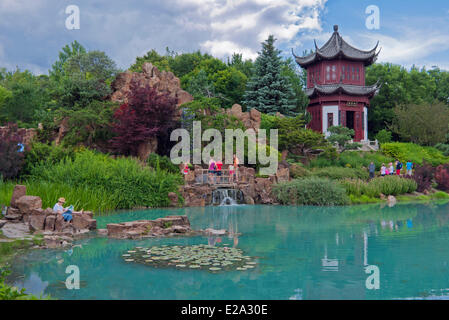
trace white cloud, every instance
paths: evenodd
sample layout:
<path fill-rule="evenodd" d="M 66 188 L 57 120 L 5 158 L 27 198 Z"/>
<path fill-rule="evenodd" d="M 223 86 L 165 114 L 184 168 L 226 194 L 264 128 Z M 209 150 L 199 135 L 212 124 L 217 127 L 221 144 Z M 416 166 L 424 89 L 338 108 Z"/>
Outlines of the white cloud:
<path fill-rule="evenodd" d="M 368 46 L 372 45 L 379 39 L 381 50 L 378 60 L 380 62 L 390 62 L 410 66 L 414 64 L 424 65 L 427 58 L 433 54 L 449 50 L 449 34 L 444 30 L 433 29 L 433 30 L 402 29 L 400 33 L 396 36 L 388 35 L 380 33 L 365 33 L 360 35 L 360 40 Z"/>
<path fill-rule="evenodd" d="M 208 40 L 202 43 L 202 47 L 209 52 L 214 56 L 221 57 L 231 56 L 234 53 L 241 53 L 245 58 L 249 59 L 253 59 L 253 60 L 257 58 L 257 54 L 258 53 L 247 47 L 241 47 L 237 44 L 231 41 Z"/>

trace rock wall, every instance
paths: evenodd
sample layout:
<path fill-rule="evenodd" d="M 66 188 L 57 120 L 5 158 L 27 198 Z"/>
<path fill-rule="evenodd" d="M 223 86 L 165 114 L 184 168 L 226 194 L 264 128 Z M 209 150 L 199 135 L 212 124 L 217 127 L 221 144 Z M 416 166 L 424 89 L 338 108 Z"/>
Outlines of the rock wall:
<path fill-rule="evenodd" d="M 17 134 L 21 137 L 22 141 L 22 143 L 26 146 L 28 146 L 37 134 L 37 130 L 33 128 L 28 129 L 22 128 L 18 128 L 17 130 Z M 7 127 L 2 126 L 4 127 L 0 127 L 0 138 L 6 136 L 10 135 L 10 129 Z"/>
<path fill-rule="evenodd" d="M 74 236 L 88 232 L 96 229 L 96 221 L 93 217 L 92 212 L 73 212 L 73 218 L 72 222 L 65 222 L 61 214 L 57 214 L 50 208 L 42 209 L 42 201 L 40 197 L 26 195 L 26 186 L 16 185 L 14 189 L 11 201 L 11 205 L 8 209 L 5 216 L 5 220 L 0 220 L 3 229 L 11 224 L 21 225 L 21 230 L 27 230 L 27 232 L 37 234 L 43 234 L 45 243 L 49 247 L 58 247 L 72 242 Z"/>
<path fill-rule="evenodd" d="M 225 113 L 231 116 L 234 116 L 240 120 L 244 125 L 247 129 L 253 129 L 257 132 L 259 130 L 261 122 L 261 114 L 258 110 L 254 108 L 247 112 L 242 112 L 242 108 L 243 107 L 238 104 L 234 104 L 231 108 L 226 110 Z"/>
<path fill-rule="evenodd" d="M 290 173 L 288 165 L 281 163 L 276 174 L 265 178 L 257 177 L 254 168 L 239 166 L 239 177 L 238 182 L 233 184 L 232 187 L 243 192 L 246 204 L 276 204 L 276 200 L 272 192 L 272 186 L 277 183 L 290 180 Z M 184 199 L 184 206 L 189 207 L 200 207 L 210 205 L 212 201 L 212 192 L 216 186 L 206 183 L 201 183 L 203 172 L 201 166 L 195 166 L 195 170 L 191 171 L 185 177 L 185 184 L 181 189 L 181 193 Z M 223 169 L 227 169 L 226 164 Z"/>

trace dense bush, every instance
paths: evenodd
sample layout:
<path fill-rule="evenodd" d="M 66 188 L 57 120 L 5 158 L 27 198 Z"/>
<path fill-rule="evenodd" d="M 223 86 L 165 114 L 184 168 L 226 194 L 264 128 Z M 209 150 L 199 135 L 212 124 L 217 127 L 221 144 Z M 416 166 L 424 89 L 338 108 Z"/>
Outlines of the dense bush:
<path fill-rule="evenodd" d="M 441 151 L 444 155 L 445 156 L 449 157 L 449 144 L 440 144 L 442 143 L 435 145 L 435 149 L 436 148 Z"/>
<path fill-rule="evenodd" d="M 23 141 L 17 131 L 17 125 L 12 125 L 12 124 L 7 126 L 9 130 L 3 131 L 3 133 L 0 133 L 0 180 L 2 176 L 3 178 L 8 179 L 17 177 L 19 173 L 22 168 L 24 161 L 24 152 L 20 150 L 22 148 L 18 145 Z"/>
<path fill-rule="evenodd" d="M 324 167 L 337 166 L 353 168 L 367 168 L 372 161 L 379 170 L 383 162 L 384 163 L 387 164 L 394 161 L 394 159 L 390 157 L 384 155 L 380 152 L 345 151 L 340 153 L 338 157 L 334 157 L 330 159 L 321 156 L 311 161 L 310 164 L 311 167 Z"/>
<path fill-rule="evenodd" d="M 435 173 L 435 180 L 438 184 L 438 188 L 442 190 L 449 191 L 449 165 L 441 165 L 436 168 Z"/>
<path fill-rule="evenodd" d="M 432 185 L 432 181 L 434 176 L 435 168 L 430 165 L 426 163 L 421 164 L 423 165 L 419 165 L 415 167 L 413 177 L 414 180 L 417 184 L 417 191 L 420 192 L 431 189 Z"/>
<path fill-rule="evenodd" d="M 149 166 L 156 170 L 159 169 L 164 170 L 171 173 L 175 173 L 175 174 L 180 172 L 180 168 L 177 165 L 173 164 L 170 158 L 166 156 L 161 156 L 155 153 L 151 153 L 147 161 Z"/>
<path fill-rule="evenodd" d="M 392 138 L 392 133 L 389 131 L 385 129 L 381 129 L 376 135 L 375 138 L 380 144 L 387 143 L 391 142 Z"/>
<path fill-rule="evenodd" d="M 305 177 L 309 175 L 310 175 L 310 173 L 302 164 L 294 163 L 290 165 L 290 177 L 294 179 L 299 178 Z"/>
<path fill-rule="evenodd" d="M 363 195 L 370 197 L 380 197 L 380 194 L 387 195 L 394 195 L 394 196 L 402 194 L 409 193 L 416 191 L 417 187 L 416 182 L 411 179 L 408 179 L 395 176 L 387 176 L 373 179 L 368 182 L 365 182 L 359 179 L 346 179 L 341 181 L 341 183 L 344 187 L 349 195 L 353 195 L 359 197 Z"/>
<path fill-rule="evenodd" d="M 444 156 L 441 151 L 433 147 L 423 147 L 416 144 L 410 143 L 403 143 L 396 142 L 392 143 L 386 143 L 381 146 L 382 152 L 387 155 L 399 160 L 404 163 L 409 160 L 416 164 L 422 164 L 424 161 L 429 163 L 434 166 L 437 166 L 441 164 L 449 163 L 449 157 Z"/>
<path fill-rule="evenodd" d="M 363 169 L 352 168 L 342 167 L 326 167 L 324 168 L 319 168 L 312 171 L 311 174 L 313 176 L 324 177 L 337 180 L 341 179 L 350 178 L 357 178 L 365 180 L 369 179 L 369 175 L 367 171 Z"/>
<path fill-rule="evenodd" d="M 28 174 L 31 172 L 32 168 L 40 164 L 51 165 L 58 163 L 66 158 L 74 159 L 75 154 L 74 150 L 70 148 L 64 148 L 60 146 L 44 144 L 39 142 L 35 142 L 31 144 L 30 149 L 25 156 L 25 163 L 23 173 Z"/>
<path fill-rule="evenodd" d="M 139 206 L 158 207 L 169 206 L 168 192 L 178 192 L 178 187 L 182 182 L 182 178 L 180 174 L 173 174 L 163 170 L 153 170 L 143 166 L 136 160 L 129 158 L 125 158 L 113 159 L 106 155 L 87 150 L 86 151 L 78 152 L 73 160 L 67 159 L 52 166 L 40 165 L 33 168 L 31 172 L 30 180 L 44 181 L 52 183 L 58 183 L 68 185 L 75 189 L 84 189 L 95 190 L 104 194 L 110 195 L 114 200 L 116 209 L 126 209 Z"/>
<path fill-rule="evenodd" d="M 306 177 L 308 178 L 297 179 L 287 182 L 283 182 L 278 184 L 273 187 L 273 192 L 277 199 L 281 204 L 302 205 L 333 206 L 331 205 L 345 205 L 349 203 L 349 199 L 343 187 L 338 183 L 328 179 L 316 177 Z"/>

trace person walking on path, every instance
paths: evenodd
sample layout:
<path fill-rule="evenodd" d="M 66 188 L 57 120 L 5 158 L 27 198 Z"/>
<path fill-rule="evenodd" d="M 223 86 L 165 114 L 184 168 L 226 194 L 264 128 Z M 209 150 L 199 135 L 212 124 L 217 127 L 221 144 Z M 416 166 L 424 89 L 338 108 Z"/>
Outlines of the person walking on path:
<path fill-rule="evenodd" d="M 372 179 L 375 177 L 375 166 L 374 162 L 371 162 L 368 169 L 369 169 L 369 178 Z"/>
<path fill-rule="evenodd" d="M 408 176 L 412 176 L 413 164 L 409 159 L 406 164 L 406 173 Z"/>
<path fill-rule="evenodd" d="M 383 162 L 381 168 L 381 172 L 380 172 L 382 177 L 384 177 L 386 174 L 386 167 L 384 163 Z"/>
<path fill-rule="evenodd" d="M 401 171 L 403 166 L 401 162 L 398 160 L 397 159 L 396 170 L 396 175 L 400 176 L 401 175 Z"/>
<path fill-rule="evenodd" d="M 239 164 L 239 160 L 237 156 L 234 154 L 233 158 L 233 162 L 235 173 L 235 180 L 238 181 L 238 175 L 239 167 L 238 169 Z"/>
<path fill-rule="evenodd" d="M 390 162 L 389 165 L 389 173 L 390 175 L 394 175 L 394 168 L 393 163 Z"/>

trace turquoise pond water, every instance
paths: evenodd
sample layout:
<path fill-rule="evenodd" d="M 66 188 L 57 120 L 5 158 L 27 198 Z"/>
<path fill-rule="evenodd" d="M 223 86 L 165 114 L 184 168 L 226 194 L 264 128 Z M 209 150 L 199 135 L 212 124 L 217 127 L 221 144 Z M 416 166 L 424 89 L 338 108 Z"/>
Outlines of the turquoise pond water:
<path fill-rule="evenodd" d="M 107 223 L 156 218 L 168 215 L 185 214 L 189 217 L 193 229 L 221 228 L 240 233 L 238 237 L 209 238 L 205 237 L 134 240 L 116 240 L 94 237 L 76 242 L 76 246 L 68 250 L 34 250 L 16 259 L 13 265 L 12 281 L 17 285 L 37 294 L 43 292 L 59 299 L 424 299 L 449 299 L 449 203 L 416 204 L 399 204 L 392 208 L 375 205 L 324 208 L 320 207 L 242 206 L 171 209 L 127 212 L 98 218 L 98 228 L 104 228 Z M 242 249 L 246 255 L 257 257 L 258 265 L 253 270 L 212 273 L 204 270 L 182 270 L 153 267 L 126 262 L 121 258 L 124 252 L 136 246 L 208 244 L 228 244 Z M 81 287 L 78 291 L 65 288 L 66 269 L 71 264 L 80 268 Z M 380 288 L 376 290 L 367 289 L 365 268 L 368 264 L 378 266 L 380 274 Z"/>

